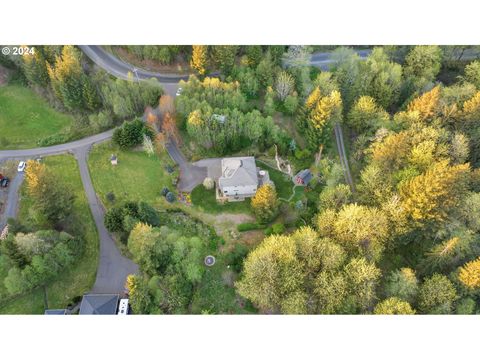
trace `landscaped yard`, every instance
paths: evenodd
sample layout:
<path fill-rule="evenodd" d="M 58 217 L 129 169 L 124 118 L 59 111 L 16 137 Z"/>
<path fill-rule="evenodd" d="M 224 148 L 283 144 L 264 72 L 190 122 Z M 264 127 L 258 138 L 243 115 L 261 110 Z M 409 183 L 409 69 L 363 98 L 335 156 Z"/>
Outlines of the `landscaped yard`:
<path fill-rule="evenodd" d="M 162 197 L 161 193 L 162 187 L 167 186 L 171 191 L 175 188 L 172 184 L 173 175 L 168 174 L 164 167 L 168 164 L 172 164 L 171 160 L 165 152 L 160 158 L 156 155 L 148 156 L 144 151 L 120 151 L 113 143 L 109 142 L 94 147 L 90 153 L 88 163 L 94 187 L 101 200 L 106 207 L 128 200 L 137 201 L 145 201 L 151 203 L 155 203 L 158 199 Z M 118 159 L 118 165 L 113 166 L 110 161 L 111 154 L 117 155 Z M 114 194 L 115 198 L 114 202 L 108 201 L 106 196 L 110 192 Z"/>
<path fill-rule="evenodd" d="M 37 146 L 37 141 L 47 136 L 60 132 L 70 126 L 72 122 L 72 117 L 58 112 L 49 106 L 49 104 L 33 91 L 26 87 L 19 85 L 7 85 L 0 88 L 0 149 L 14 149 L 31 148 Z"/>
<path fill-rule="evenodd" d="M 98 237 L 95 225 L 86 198 L 75 159 L 70 154 L 45 158 L 45 164 L 57 174 L 62 177 L 65 182 L 69 184 L 75 193 L 74 212 L 76 236 L 84 236 L 85 248 L 84 256 L 69 270 L 62 274 L 53 282 L 46 286 L 47 299 L 49 308 L 65 308 L 74 298 L 82 295 L 90 290 L 94 283 L 98 261 Z M 44 313 L 44 291 L 39 289 L 15 299 L 7 303 L 0 308 L 0 313 L 12 313 L 25 314 Z M 24 181 L 21 191 L 21 199 L 19 213 L 19 221 L 32 227 L 36 231 L 31 206 L 31 200 L 28 195 Z M 0 265 L 0 274 L 2 281 L 0 288 L 0 295 L 2 294 L 4 273 Z"/>

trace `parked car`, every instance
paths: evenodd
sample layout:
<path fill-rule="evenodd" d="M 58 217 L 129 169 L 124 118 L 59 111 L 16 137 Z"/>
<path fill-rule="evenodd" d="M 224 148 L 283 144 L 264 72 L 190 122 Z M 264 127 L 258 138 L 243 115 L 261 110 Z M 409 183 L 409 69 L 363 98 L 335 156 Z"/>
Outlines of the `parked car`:
<path fill-rule="evenodd" d="M 25 170 L 26 166 L 26 162 L 22 161 L 21 160 L 18 166 L 18 172 L 23 172 Z"/>
<path fill-rule="evenodd" d="M 3 177 L 0 181 L 0 187 L 6 188 L 8 186 L 9 182 L 9 178 L 5 177 Z"/>

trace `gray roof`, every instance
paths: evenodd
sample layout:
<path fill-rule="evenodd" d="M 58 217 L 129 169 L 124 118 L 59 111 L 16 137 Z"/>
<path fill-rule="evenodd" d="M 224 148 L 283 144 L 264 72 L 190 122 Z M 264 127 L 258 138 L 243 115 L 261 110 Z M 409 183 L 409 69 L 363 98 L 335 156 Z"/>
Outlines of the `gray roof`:
<path fill-rule="evenodd" d="M 309 169 L 306 169 L 302 170 L 295 176 L 301 178 L 304 182 L 306 184 L 311 180 L 313 176 L 310 170 Z"/>
<path fill-rule="evenodd" d="M 108 294 L 102 295 L 91 294 L 87 295 L 84 295 L 81 303 L 79 315 L 112 315 L 116 314 L 119 296 L 116 294 Z"/>
<path fill-rule="evenodd" d="M 47 309 L 46 311 L 45 309 L 44 315 L 65 315 L 66 313 L 66 309 Z"/>
<path fill-rule="evenodd" d="M 234 157 L 230 158 L 226 158 L 222 159 L 221 166 L 222 174 L 219 180 L 219 184 L 221 187 L 230 186 L 235 186 L 258 185 L 258 179 L 257 170 L 254 157 Z"/>

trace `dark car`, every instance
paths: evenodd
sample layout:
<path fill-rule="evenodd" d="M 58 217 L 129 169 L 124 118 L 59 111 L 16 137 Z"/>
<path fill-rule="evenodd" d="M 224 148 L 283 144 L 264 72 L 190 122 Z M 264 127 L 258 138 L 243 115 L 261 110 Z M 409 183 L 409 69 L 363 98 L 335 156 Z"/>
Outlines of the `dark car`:
<path fill-rule="evenodd" d="M 7 177 L 3 177 L 0 181 L 0 187 L 4 187 L 4 188 L 8 186 L 9 182 L 9 179 Z"/>

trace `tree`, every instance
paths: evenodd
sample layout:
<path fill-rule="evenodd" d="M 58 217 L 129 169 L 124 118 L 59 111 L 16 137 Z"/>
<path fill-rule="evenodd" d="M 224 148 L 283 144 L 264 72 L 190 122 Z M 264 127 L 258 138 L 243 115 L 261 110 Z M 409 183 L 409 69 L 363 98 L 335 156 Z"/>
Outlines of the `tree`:
<path fill-rule="evenodd" d="M 459 271 L 458 278 L 463 285 L 468 289 L 475 290 L 480 288 L 480 257 L 475 260 L 469 262 L 464 265 Z"/>
<path fill-rule="evenodd" d="M 340 208 L 349 203 L 352 197 L 352 194 L 349 186 L 345 184 L 339 184 L 334 187 L 330 186 L 325 188 L 320 194 L 319 199 L 319 208 L 323 210 L 326 209 L 336 209 Z"/>
<path fill-rule="evenodd" d="M 169 139 L 173 139 L 177 144 L 181 144 L 181 137 L 176 123 L 176 119 L 170 114 L 172 113 L 167 112 L 164 116 L 162 124 L 162 129 L 168 140 Z"/>
<path fill-rule="evenodd" d="M 59 179 L 57 175 L 47 169 L 43 164 L 35 166 L 35 162 L 31 160 L 27 162 L 26 174 L 27 186 L 29 192 L 33 199 L 33 206 L 40 215 L 49 223 L 54 226 L 58 226 L 69 217 L 73 209 L 73 202 L 75 198 L 74 193 L 68 185 Z M 39 173 L 34 173 L 37 169 Z"/>
<path fill-rule="evenodd" d="M 225 76 L 230 75 L 232 71 L 235 64 L 236 57 L 238 50 L 238 46 L 234 45 L 219 45 L 217 46 L 212 46 L 212 58 L 215 63 L 219 68 Z"/>
<path fill-rule="evenodd" d="M 277 194 L 275 188 L 269 184 L 265 184 L 260 186 L 251 201 L 252 210 L 259 221 L 263 222 L 267 222 L 273 218 L 277 210 Z"/>
<path fill-rule="evenodd" d="M 22 269 L 28 264 L 28 260 L 26 256 L 21 252 L 19 247 L 17 244 L 13 235 L 9 235 L 6 239 L 2 240 L 0 244 L 1 246 L 1 253 L 9 258 L 18 268 Z"/>
<path fill-rule="evenodd" d="M 477 87 L 480 91 L 480 60 L 476 60 L 466 65 L 465 69 L 465 73 L 464 77 L 466 81 L 471 83 Z"/>
<path fill-rule="evenodd" d="M 123 224 L 124 216 L 123 209 L 120 207 L 114 207 L 110 209 L 105 213 L 104 222 L 105 226 L 109 232 L 118 232 L 123 231 Z"/>
<path fill-rule="evenodd" d="M 418 301 L 418 307 L 423 313 L 436 314 L 448 314 L 452 312 L 453 303 L 457 297 L 456 291 L 453 284 L 445 275 L 435 274 L 432 277 L 425 279 L 419 290 Z"/>
<path fill-rule="evenodd" d="M 306 313 L 306 300 L 302 288 L 303 277 L 301 266 L 298 262 L 295 256 L 295 241 L 290 237 L 278 235 L 272 235 L 264 240 L 257 248 L 248 255 L 244 263 L 244 277 L 236 284 L 239 294 L 249 299 L 262 309 L 266 311 L 293 313 Z M 298 300 L 293 303 L 292 303 L 295 298 Z"/>
<path fill-rule="evenodd" d="M 155 153 L 155 149 L 152 141 L 151 138 L 144 134 L 143 137 L 143 148 L 147 155 L 150 156 L 154 154 Z"/>
<path fill-rule="evenodd" d="M 374 315 L 411 315 L 415 314 L 415 310 L 412 309 L 411 305 L 407 302 L 394 297 L 390 297 L 377 304 L 374 309 Z"/>
<path fill-rule="evenodd" d="M 382 47 L 375 47 L 372 52 L 368 57 L 365 63 L 361 68 L 363 82 L 361 86 L 363 89 L 362 93 L 372 97 L 384 108 L 389 108 L 396 100 L 399 94 L 402 82 L 402 66 L 389 60 Z"/>
<path fill-rule="evenodd" d="M 388 297 L 393 297 L 398 298 L 410 303 L 413 303 L 416 297 L 418 290 L 418 281 L 415 274 L 415 271 L 409 268 L 403 268 L 393 271 L 388 277 L 385 286 L 385 292 Z"/>
<path fill-rule="evenodd" d="M 204 185 L 205 189 L 209 190 L 213 189 L 215 184 L 213 179 L 209 177 L 206 177 L 203 182 L 203 187 Z"/>
<path fill-rule="evenodd" d="M 459 200 L 458 195 L 464 193 L 469 171 L 469 164 L 463 164 L 450 166 L 446 160 L 438 162 L 433 165 L 424 173 L 404 182 L 400 186 L 400 195 L 402 199 L 402 204 L 409 216 L 415 221 L 441 220 L 445 219 L 449 210 L 458 204 Z"/>
<path fill-rule="evenodd" d="M 387 112 L 378 106 L 374 98 L 367 96 L 360 96 L 354 104 L 347 117 L 349 125 L 350 125 L 359 132 L 364 132 L 371 133 L 375 131 L 379 128 L 388 124 L 390 118 Z"/>
<path fill-rule="evenodd" d="M 430 120 L 434 118 L 438 113 L 438 108 L 440 96 L 440 86 L 436 86 L 431 90 L 414 99 L 408 106 L 408 111 L 412 112 L 417 111 L 419 114 L 421 120 Z"/>
<path fill-rule="evenodd" d="M 362 82 L 360 70 L 360 59 L 356 52 L 352 49 L 343 47 L 339 47 L 332 53 L 333 67 L 333 73 L 337 81 L 342 97 L 344 104 L 344 108 L 348 111 L 355 100 L 361 94 L 361 82 Z"/>
<path fill-rule="evenodd" d="M 246 48 L 246 53 L 245 51 L 248 61 L 248 65 L 253 68 L 256 68 L 262 59 L 263 55 L 262 47 L 259 45 L 247 45 Z"/>
<path fill-rule="evenodd" d="M 159 226 L 160 224 L 160 218 L 157 211 L 150 205 L 147 203 L 143 201 L 142 201 L 138 203 L 138 209 L 137 213 L 138 215 L 138 219 L 142 222 L 148 224 L 152 226 Z"/>
<path fill-rule="evenodd" d="M 49 78 L 47 70 L 45 56 L 44 58 L 43 53 L 40 49 L 31 54 L 26 51 L 22 57 L 23 63 L 23 68 L 25 76 L 30 83 L 33 84 L 39 85 L 44 87 L 48 85 Z"/>
<path fill-rule="evenodd" d="M 272 88 L 269 86 L 266 91 L 264 102 L 263 110 L 264 114 L 268 116 L 272 116 L 274 114 L 275 110 L 274 96 L 274 92 Z"/>
<path fill-rule="evenodd" d="M 450 154 L 454 164 L 461 164 L 465 163 L 469 156 L 469 140 L 464 134 L 460 133 L 455 133 L 453 136 L 451 141 Z"/>
<path fill-rule="evenodd" d="M 62 102 L 67 109 L 71 110 L 82 109 L 84 106 L 92 110 L 97 107 L 100 102 L 96 89 L 89 83 L 90 79 L 84 74 L 80 61 L 81 53 L 73 46 L 63 46 L 61 55 L 55 55 L 55 62 L 54 67 L 47 62 L 47 71 L 55 94 Z"/>
<path fill-rule="evenodd" d="M 294 46 L 289 46 L 288 51 L 284 54 L 283 58 L 285 65 L 289 67 L 290 73 L 294 76 L 297 89 L 299 93 L 303 96 L 307 96 L 311 92 L 312 88 L 312 83 L 310 77 L 310 63 L 312 48 L 308 46 L 300 45 L 292 45 Z"/>
<path fill-rule="evenodd" d="M 325 142 L 330 136 L 330 130 L 332 129 L 334 124 L 341 121 L 342 107 L 342 101 L 340 93 L 338 91 L 334 91 L 328 96 L 322 96 L 317 87 L 307 99 L 305 104 L 306 120 L 306 125 L 300 127 L 305 129 L 308 144 L 310 149 L 318 149 L 319 145 Z"/>
<path fill-rule="evenodd" d="M 283 102 L 286 98 L 294 89 L 294 80 L 292 76 L 288 73 L 286 71 L 282 71 L 278 73 L 275 83 L 275 90 L 279 100 Z"/>
<path fill-rule="evenodd" d="M 273 86 L 274 80 L 275 70 L 275 66 L 271 58 L 270 52 L 268 52 L 263 56 L 256 69 L 256 76 L 262 89 L 266 89 L 269 87 Z"/>
<path fill-rule="evenodd" d="M 333 226 L 333 235 L 335 239 L 354 255 L 359 255 L 367 257 L 370 260 L 378 261 L 383 251 L 389 232 L 389 224 L 385 215 L 377 209 L 355 204 L 349 204 L 344 206 L 338 213 Z"/>
<path fill-rule="evenodd" d="M 192 48 L 192 57 L 189 65 L 201 75 L 204 75 L 206 71 L 207 63 L 207 50 L 208 50 L 207 46 L 201 45 L 193 45 Z"/>
<path fill-rule="evenodd" d="M 420 45 L 414 47 L 408 54 L 405 59 L 404 73 L 406 77 L 411 77 L 415 79 L 423 79 L 429 82 L 433 81 L 439 72 L 441 67 L 442 56 L 442 52 L 439 46 L 424 46 Z"/>
<path fill-rule="evenodd" d="M 129 122 L 124 122 L 122 126 L 118 128 L 116 128 L 113 134 L 112 140 L 123 149 L 126 149 L 142 144 L 144 139 L 144 135 L 149 135 L 145 126 L 141 120 L 137 119 Z"/>
<path fill-rule="evenodd" d="M 353 258 L 345 267 L 344 272 L 350 287 L 350 300 L 355 309 L 362 311 L 364 311 L 371 307 L 376 297 L 375 289 L 378 284 L 378 281 L 381 275 L 380 271 L 374 264 L 369 262 L 364 258 Z"/>

